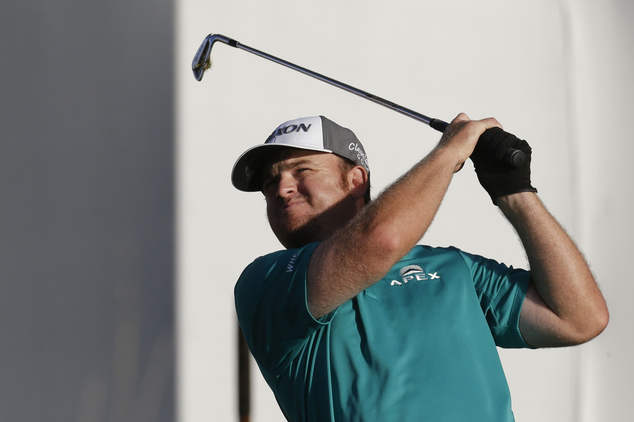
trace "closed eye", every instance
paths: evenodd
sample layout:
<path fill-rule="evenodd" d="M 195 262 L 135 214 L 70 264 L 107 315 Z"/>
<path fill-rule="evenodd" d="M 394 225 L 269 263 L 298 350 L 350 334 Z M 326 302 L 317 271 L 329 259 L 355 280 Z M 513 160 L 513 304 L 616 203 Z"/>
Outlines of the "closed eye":
<path fill-rule="evenodd" d="M 263 179 L 262 184 L 262 192 L 264 193 L 275 183 L 277 178 L 273 177 L 267 177 Z"/>
<path fill-rule="evenodd" d="M 296 174 L 300 174 L 308 172 L 312 170 L 311 168 L 301 167 L 303 168 L 297 168 L 295 171 Z"/>

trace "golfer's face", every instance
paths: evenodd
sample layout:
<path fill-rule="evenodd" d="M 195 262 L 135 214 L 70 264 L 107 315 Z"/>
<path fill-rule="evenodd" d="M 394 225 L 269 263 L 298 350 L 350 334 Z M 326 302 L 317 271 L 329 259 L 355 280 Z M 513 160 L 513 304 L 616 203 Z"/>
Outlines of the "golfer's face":
<path fill-rule="evenodd" d="M 350 189 L 342 172 L 341 159 L 333 154 L 290 149 L 268 162 L 264 169 L 262 189 L 267 203 L 267 215 L 273 231 L 283 245 L 288 248 L 299 247 L 311 242 L 323 240 L 335 228 L 340 227 L 351 218 L 351 214 L 345 210 L 349 201 L 345 201 Z M 333 213 L 336 208 L 339 212 Z"/>

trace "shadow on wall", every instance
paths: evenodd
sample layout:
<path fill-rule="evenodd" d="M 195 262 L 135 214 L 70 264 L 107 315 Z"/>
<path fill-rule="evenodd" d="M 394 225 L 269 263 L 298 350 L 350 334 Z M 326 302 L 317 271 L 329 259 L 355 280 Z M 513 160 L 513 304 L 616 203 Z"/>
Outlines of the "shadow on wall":
<path fill-rule="evenodd" d="M 3 363 L 3 375 L 0 379 L 0 420 L 26 421 L 174 421 L 173 284 L 174 273 L 173 194 L 173 3 L 136 0 L 124 3 L 89 3 L 72 0 L 7 3 L 0 18 L 3 59 L 0 75 L 5 82 L 0 88 L 2 151 L 0 155 L 0 286 L 1 331 L 0 358 Z"/>

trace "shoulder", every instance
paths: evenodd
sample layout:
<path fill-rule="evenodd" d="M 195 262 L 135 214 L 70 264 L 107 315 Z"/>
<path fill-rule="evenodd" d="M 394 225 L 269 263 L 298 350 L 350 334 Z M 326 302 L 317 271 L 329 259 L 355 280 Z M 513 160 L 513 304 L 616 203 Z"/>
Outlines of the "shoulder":
<path fill-rule="evenodd" d="M 243 271 L 240 277 L 240 281 L 241 280 L 246 277 L 251 276 L 266 268 L 274 267 L 278 265 L 282 265 L 286 258 L 290 254 L 290 250 L 280 250 L 258 257 L 251 262 Z"/>
<path fill-rule="evenodd" d="M 309 261 L 317 244 L 311 244 L 301 248 L 277 251 L 260 257 L 256 259 L 244 269 L 237 282 L 234 289 L 236 300 L 240 301 L 244 300 L 251 301 L 268 291 L 270 294 L 274 290 L 284 289 L 284 285 L 289 285 L 298 282 L 304 282 Z"/>
<path fill-rule="evenodd" d="M 433 257 L 443 260 L 450 260 L 454 262 L 454 264 L 460 262 L 472 269 L 481 266 L 491 268 L 499 267 L 508 268 L 505 264 L 484 256 L 465 251 L 455 246 L 437 247 L 419 245 L 411 252 L 415 254 Z"/>
<path fill-rule="evenodd" d="M 400 260 L 400 262 L 412 259 L 419 259 L 423 258 L 427 259 L 450 260 L 464 260 L 464 256 L 470 255 L 457 248 L 452 246 L 442 247 L 437 247 L 426 245 L 416 245 L 413 249 Z"/>
<path fill-rule="evenodd" d="M 297 269 L 302 266 L 307 265 L 314 250 L 318 244 L 314 243 L 305 246 L 301 248 L 276 251 L 257 258 L 244 269 L 238 281 L 240 283 L 252 278 L 262 279 L 275 274 L 284 273 L 292 274 L 297 272 Z"/>
<path fill-rule="evenodd" d="M 518 269 L 499 261 L 476 254 L 468 252 L 453 246 L 443 247 L 434 247 L 423 245 L 418 245 L 400 261 L 401 262 L 414 259 L 423 259 L 443 267 L 451 267 L 454 271 L 460 269 L 469 273 L 475 279 L 492 277 L 494 273 L 498 276 L 515 276 L 521 273 L 525 276 L 528 271 L 522 269 Z"/>

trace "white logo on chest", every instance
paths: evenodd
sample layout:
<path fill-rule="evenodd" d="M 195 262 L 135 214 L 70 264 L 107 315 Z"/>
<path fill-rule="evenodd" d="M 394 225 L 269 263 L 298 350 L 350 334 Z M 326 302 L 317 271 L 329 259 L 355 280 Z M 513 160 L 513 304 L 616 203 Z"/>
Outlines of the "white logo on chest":
<path fill-rule="evenodd" d="M 392 280 L 390 286 L 407 284 L 411 281 L 424 281 L 428 280 L 439 279 L 440 277 L 437 272 L 426 274 L 421 266 L 415 265 L 409 265 L 401 269 L 399 273 L 402 281 Z"/>
<path fill-rule="evenodd" d="M 287 273 L 293 272 L 294 268 L 295 261 L 297 257 L 297 254 L 293 254 L 291 260 L 288 262 L 286 270 Z"/>

